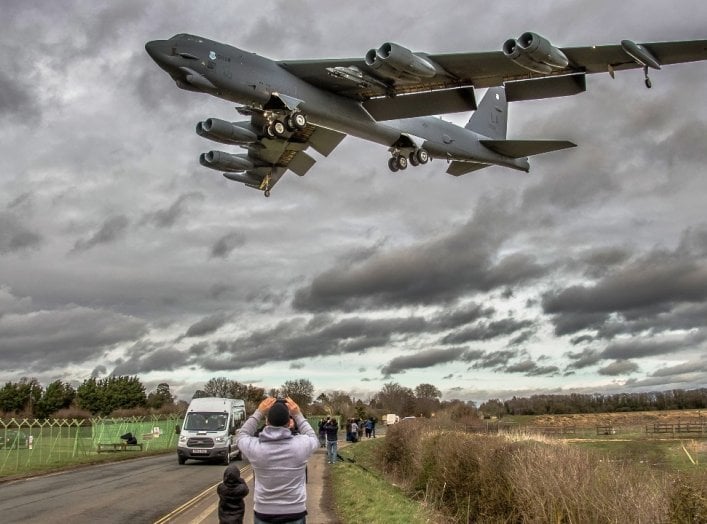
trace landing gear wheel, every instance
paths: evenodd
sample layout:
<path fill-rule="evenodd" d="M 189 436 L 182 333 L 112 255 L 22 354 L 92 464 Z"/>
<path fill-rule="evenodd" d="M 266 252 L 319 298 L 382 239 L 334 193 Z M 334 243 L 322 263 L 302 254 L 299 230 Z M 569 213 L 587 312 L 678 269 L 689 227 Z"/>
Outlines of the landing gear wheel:
<path fill-rule="evenodd" d="M 420 165 L 415 152 L 414 151 L 409 154 L 409 163 L 414 167 L 416 167 Z"/>
<path fill-rule="evenodd" d="M 275 131 L 274 130 L 273 125 L 266 125 L 265 128 L 265 134 L 267 137 L 272 139 L 276 137 Z"/>
<path fill-rule="evenodd" d="M 397 165 L 400 170 L 405 170 L 408 166 L 408 159 L 404 156 L 401 155 L 396 158 L 396 161 Z"/>
<path fill-rule="evenodd" d="M 271 193 L 271 190 L 270 189 L 266 189 L 264 192 L 264 196 L 266 197 L 270 197 Z"/>
<path fill-rule="evenodd" d="M 652 87 L 652 83 L 648 75 L 648 68 L 646 65 L 644 68 L 644 74 L 645 80 L 644 78 L 645 86 L 650 89 Z"/>
<path fill-rule="evenodd" d="M 280 121 L 274 121 L 270 126 L 271 129 L 274 136 L 282 138 L 286 136 L 287 129 L 284 123 Z"/>
<path fill-rule="evenodd" d="M 307 125 L 307 119 L 304 114 L 300 112 L 295 112 L 290 118 L 294 127 L 295 128 L 300 130 L 305 128 Z"/>
<path fill-rule="evenodd" d="M 395 172 L 399 171 L 400 168 L 399 168 L 396 157 L 391 157 L 388 162 L 388 166 L 390 170 L 390 171 Z"/>
<path fill-rule="evenodd" d="M 429 160 L 429 153 L 424 149 L 418 149 L 415 153 L 415 155 L 419 164 L 426 164 Z"/>

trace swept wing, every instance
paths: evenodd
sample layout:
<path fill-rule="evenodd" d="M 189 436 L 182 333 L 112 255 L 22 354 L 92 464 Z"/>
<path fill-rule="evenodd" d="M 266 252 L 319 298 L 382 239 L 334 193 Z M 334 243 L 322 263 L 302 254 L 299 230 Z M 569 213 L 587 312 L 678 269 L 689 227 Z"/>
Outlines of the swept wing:
<path fill-rule="evenodd" d="M 299 78 L 325 90 L 361 101 L 368 109 L 367 103 L 388 118 L 383 106 L 388 105 L 404 108 L 391 110 L 395 118 L 420 116 L 419 104 L 414 104 L 414 97 L 402 104 L 394 99 L 399 95 L 421 94 L 429 98 L 419 101 L 429 108 L 430 114 L 440 114 L 429 92 L 434 91 L 494 87 L 518 81 L 525 82 L 536 79 L 605 72 L 613 73 L 621 70 L 650 67 L 656 69 L 663 65 L 703 60 L 707 59 L 707 39 L 677 42 L 653 42 L 636 44 L 626 40 L 619 45 L 609 45 L 563 48 L 556 48 L 568 59 L 565 66 L 547 68 L 543 72 L 533 71 L 519 64 L 502 51 L 443 54 L 410 53 L 414 58 L 433 67 L 428 76 L 410 67 L 407 71 L 372 67 L 372 60 L 356 58 L 315 60 L 289 60 L 277 62 L 280 66 Z M 455 108 L 463 106 L 462 100 L 466 100 L 467 109 L 474 109 L 475 105 L 466 91 L 461 91 L 457 96 L 449 95 L 441 101 Z M 567 92 L 553 88 L 553 83 L 546 83 L 541 90 L 535 89 L 537 97 L 566 95 L 581 91 Z M 457 100 L 457 105 L 449 101 L 453 99 Z M 539 35 L 528 33 L 543 40 Z"/>

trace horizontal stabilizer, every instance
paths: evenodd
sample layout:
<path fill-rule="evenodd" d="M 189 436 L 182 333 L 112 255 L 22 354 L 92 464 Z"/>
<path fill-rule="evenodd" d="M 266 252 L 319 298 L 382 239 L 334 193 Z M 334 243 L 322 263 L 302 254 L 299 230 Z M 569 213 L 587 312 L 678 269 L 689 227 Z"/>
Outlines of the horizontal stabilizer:
<path fill-rule="evenodd" d="M 456 161 L 452 161 L 447 170 L 446 173 L 455 176 L 459 176 L 478 170 L 489 167 L 489 164 L 485 164 L 469 162 Z"/>
<path fill-rule="evenodd" d="M 321 127 L 317 127 L 310 137 L 309 139 L 309 143 L 317 152 L 326 157 L 334 150 L 345 137 L 346 135 L 342 133 Z"/>
<path fill-rule="evenodd" d="M 578 74 L 527 80 L 506 82 L 504 85 L 508 102 L 549 98 L 575 95 L 580 93 L 586 91 L 586 77 L 584 73 Z"/>
<path fill-rule="evenodd" d="M 574 147 L 577 145 L 569 141 L 557 140 L 480 140 L 480 143 L 494 152 L 512 158 L 521 158 L 564 149 Z"/>
<path fill-rule="evenodd" d="M 296 153 L 292 159 L 286 167 L 295 173 L 300 176 L 304 176 L 308 171 L 317 161 L 304 152 L 300 151 L 301 152 Z"/>
<path fill-rule="evenodd" d="M 363 106 L 375 120 L 381 121 L 469 111 L 477 109 L 473 86 L 464 88 L 450 89 L 428 92 L 400 95 L 393 97 L 384 97 L 372 98 L 363 102 Z"/>

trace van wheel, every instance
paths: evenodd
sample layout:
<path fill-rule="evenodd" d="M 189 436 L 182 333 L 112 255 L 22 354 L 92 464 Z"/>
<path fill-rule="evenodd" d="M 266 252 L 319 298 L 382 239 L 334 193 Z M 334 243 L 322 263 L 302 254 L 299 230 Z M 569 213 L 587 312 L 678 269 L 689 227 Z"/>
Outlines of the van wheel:
<path fill-rule="evenodd" d="M 227 466 L 230 464 L 230 446 L 229 446 L 226 451 L 226 454 L 223 460 L 223 464 Z"/>
<path fill-rule="evenodd" d="M 183 456 L 178 456 L 178 461 L 179 465 L 184 465 L 186 462 L 186 458 L 182 457 Z"/>

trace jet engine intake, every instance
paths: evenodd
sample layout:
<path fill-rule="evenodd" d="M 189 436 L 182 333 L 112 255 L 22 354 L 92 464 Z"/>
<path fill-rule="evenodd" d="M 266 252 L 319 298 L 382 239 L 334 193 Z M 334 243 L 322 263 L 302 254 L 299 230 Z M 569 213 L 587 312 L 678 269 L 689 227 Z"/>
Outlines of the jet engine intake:
<path fill-rule="evenodd" d="M 408 49 L 395 43 L 385 43 L 376 50 L 371 48 L 365 57 L 365 61 L 368 66 L 379 71 L 381 74 L 395 78 L 404 78 L 408 77 L 417 78 L 430 78 L 441 72 L 435 64 L 426 58 L 414 53 Z"/>
<path fill-rule="evenodd" d="M 242 172 L 252 169 L 254 166 L 253 162 L 247 157 L 247 154 L 231 154 L 220 151 L 210 151 L 200 155 L 199 161 L 202 166 L 217 170 L 229 172 Z"/>
<path fill-rule="evenodd" d="M 568 66 L 569 61 L 564 53 L 558 48 L 554 46 L 545 38 L 533 32 L 525 32 L 517 39 L 509 39 L 503 45 L 503 54 L 520 66 L 531 71 L 543 74 L 549 74 L 554 70 L 563 69 Z"/>
<path fill-rule="evenodd" d="M 216 118 L 209 118 L 204 121 L 198 123 L 196 127 L 196 133 L 200 136 L 222 143 L 235 145 L 255 143 L 258 139 L 257 135 L 252 129 L 249 121 L 234 122 L 230 122 Z"/>

